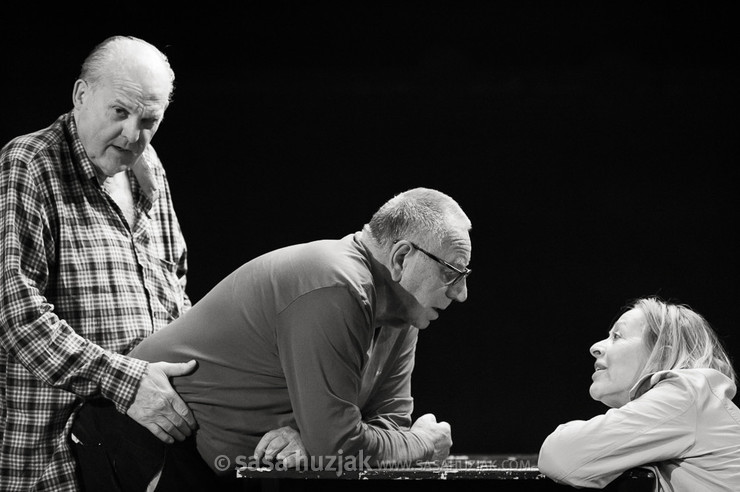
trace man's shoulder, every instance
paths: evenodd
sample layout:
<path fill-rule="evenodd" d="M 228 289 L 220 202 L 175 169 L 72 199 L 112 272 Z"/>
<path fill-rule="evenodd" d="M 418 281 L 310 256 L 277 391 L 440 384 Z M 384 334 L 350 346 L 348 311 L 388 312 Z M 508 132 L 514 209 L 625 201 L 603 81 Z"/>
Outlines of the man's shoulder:
<path fill-rule="evenodd" d="M 57 162 L 52 156 L 59 154 L 67 144 L 65 139 L 64 120 L 66 115 L 62 115 L 52 124 L 44 129 L 18 136 L 10 140 L 0 151 L 0 162 L 5 166 L 13 166 L 22 165 L 27 167 L 34 166 L 44 166 Z"/>
<path fill-rule="evenodd" d="M 329 239 L 317 240 L 285 248 L 284 252 L 293 257 L 292 267 L 301 265 L 300 270 L 313 276 L 325 276 L 330 283 L 342 284 L 348 281 L 354 282 L 359 281 L 363 283 L 368 280 L 369 271 L 367 259 L 349 235 L 341 239 Z"/>
<path fill-rule="evenodd" d="M 240 270 L 239 276 L 253 282 L 258 278 L 268 277 L 285 299 L 295 299 L 310 292 L 325 289 L 333 289 L 348 290 L 365 302 L 371 295 L 373 279 L 368 267 L 367 260 L 348 237 L 340 239 L 326 239 L 291 245 L 273 250 L 248 262 Z"/>

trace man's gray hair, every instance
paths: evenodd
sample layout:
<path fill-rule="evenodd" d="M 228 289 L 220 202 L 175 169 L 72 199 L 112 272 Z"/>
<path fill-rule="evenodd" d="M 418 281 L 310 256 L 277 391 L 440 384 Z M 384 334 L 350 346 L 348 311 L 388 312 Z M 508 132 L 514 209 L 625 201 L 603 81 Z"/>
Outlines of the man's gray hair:
<path fill-rule="evenodd" d="M 418 242 L 429 247 L 439 247 L 452 230 L 470 230 L 471 222 L 456 201 L 449 196 L 437 190 L 426 188 L 414 188 L 399 194 L 389 200 L 374 214 L 369 223 L 370 232 L 375 240 L 382 246 L 387 246 L 398 240 L 404 239 Z"/>
<path fill-rule="evenodd" d="M 118 35 L 107 38 L 96 46 L 90 53 L 84 61 L 82 65 L 80 74 L 78 78 L 87 82 L 92 85 L 96 84 L 105 76 L 110 73 L 110 61 L 120 57 L 125 56 L 133 43 L 149 49 L 154 55 L 160 59 L 165 69 L 169 75 L 170 89 L 168 100 L 171 100 L 174 89 L 175 74 L 170 65 L 167 56 L 152 44 L 141 39 L 131 36 L 122 36 Z"/>

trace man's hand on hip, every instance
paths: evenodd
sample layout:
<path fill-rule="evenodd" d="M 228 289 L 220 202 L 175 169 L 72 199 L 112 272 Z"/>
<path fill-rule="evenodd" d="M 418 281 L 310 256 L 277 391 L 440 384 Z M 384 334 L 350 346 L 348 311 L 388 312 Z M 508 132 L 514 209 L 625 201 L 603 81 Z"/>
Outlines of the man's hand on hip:
<path fill-rule="evenodd" d="M 193 371 L 197 365 L 195 361 L 184 363 L 173 363 L 163 362 L 149 363 L 146 372 L 142 378 L 133 403 L 127 411 L 127 415 L 149 430 L 162 441 L 171 444 L 176 440 L 182 441 L 196 429 L 196 422 L 189 408 L 172 387 L 169 377 L 187 375 Z"/>

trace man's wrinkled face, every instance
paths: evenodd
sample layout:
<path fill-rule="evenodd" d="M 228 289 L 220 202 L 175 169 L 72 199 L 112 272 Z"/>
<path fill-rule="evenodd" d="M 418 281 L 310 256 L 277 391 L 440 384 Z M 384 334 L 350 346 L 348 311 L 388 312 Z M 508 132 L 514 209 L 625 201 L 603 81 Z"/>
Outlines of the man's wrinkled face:
<path fill-rule="evenodd" d="M 111 176 L 131 167 L 142 154 L 158 129 L 167 107 L 170 88 L 169 81 L 164 75 L 138 66 L 133 66 L 126 69 L 122 68 L 93 85 L 81 80 L 77 81 L 74 94 L 75 114 L 79 136 L 88 156 L 103 175 Z"/>
<path fill-rule="evenodd" d="M 430 323 L 438 318 L 441 312 L 449 306 L 453 301 L 464 302 L 467 298 L 467 280 L 463 278 L 456 282 L 452 283 L 458 275 L 455 271 L 435 260 L 416 247 L 412 246 L 405 259 L 403 275 L 400 281 L 400 285 L 406 293 L 404 307 L 407 321 L 412 325 L 420 329 L 426 328 Z M 436 257 L 449 263 L 460 270 L 464 270 L 469 264 L 471 255 L 471 244 L 469 234 L 465 231 L 454 235 L 440 247 L 431 251 L 424 249 Z"/>

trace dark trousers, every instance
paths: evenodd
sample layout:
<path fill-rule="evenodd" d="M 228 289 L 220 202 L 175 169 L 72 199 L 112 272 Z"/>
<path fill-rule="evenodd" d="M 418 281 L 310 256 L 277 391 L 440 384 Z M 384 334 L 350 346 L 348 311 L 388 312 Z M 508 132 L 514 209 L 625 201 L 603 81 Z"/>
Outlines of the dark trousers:
<path fill-rule="evenodd" d="M 158 471 L 162 469 L 156 492 L 217 490 L 222 491 L 236 491 L 245 490 L 236 478 L 219 478 L 201 457 L 197 450 L 194 436 L 171 444 L 165 444 L 144 427 L 129 417 L 118 412 L 109 400 L 95 400 L 84 404 L 72 426 L 72 433 L 81 442 L 72 444 L 78 466 L 78 473 L 84 492 L 106 491 L 119 492 L 144 491 Z"/>

